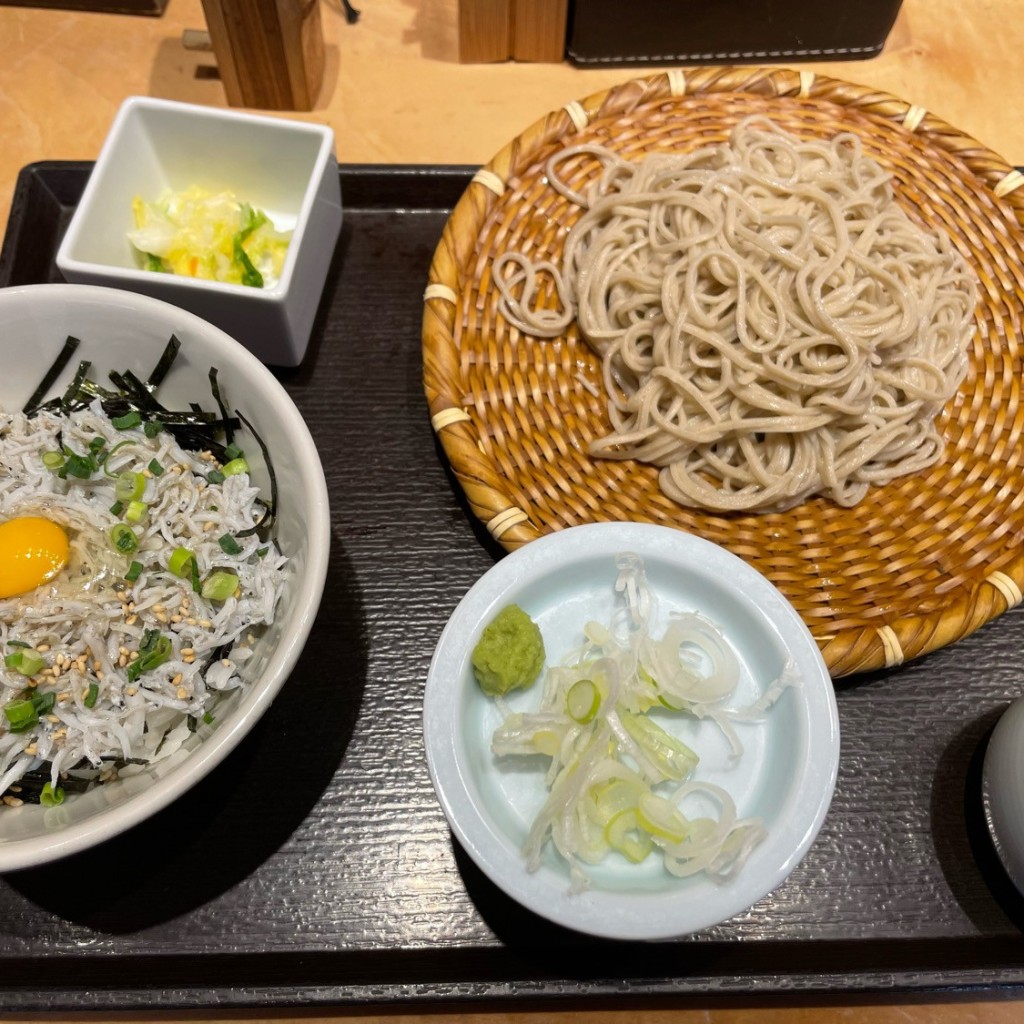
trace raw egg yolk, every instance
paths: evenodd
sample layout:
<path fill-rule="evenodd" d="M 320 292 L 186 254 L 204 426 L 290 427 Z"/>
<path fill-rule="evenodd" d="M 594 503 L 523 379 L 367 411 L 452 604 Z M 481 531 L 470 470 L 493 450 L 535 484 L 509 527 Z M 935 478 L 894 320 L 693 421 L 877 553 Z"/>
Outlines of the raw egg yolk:
<path fill-rule="evenodd" d="M 0 599 L 24 594 L 52 579 L 66 564 L 69 552 L 68 536 L 62 527 L 42 517 L 20 517 L 0 523 Z"/>

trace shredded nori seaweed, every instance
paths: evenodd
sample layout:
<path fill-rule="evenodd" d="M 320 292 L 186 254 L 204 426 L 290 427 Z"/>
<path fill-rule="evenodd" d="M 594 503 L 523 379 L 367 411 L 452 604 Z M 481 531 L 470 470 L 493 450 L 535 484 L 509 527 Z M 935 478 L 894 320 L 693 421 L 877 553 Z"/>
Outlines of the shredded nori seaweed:
<path fill-rule="evenodd" d="M 220 392 L 218 378 L 218 371 L 216 367 L 211 367 L 209 373 L 209 378 L 211 391 L 219 409 L 222 419 L 225 424 L 225 437 L 228 445 L 233 444 L 233 430 L 230 426 L 230 417 L 229 412 Z"/>
<path fill-rule="evenodd" d="M 276 477 L 268 448 L 262 438 L 249 421 L 236 409 L 236 416 L 256 440 L 262 452 L 268 473 L 270 485 L 270 503 L 264 503 L 265 507 L 263 516 L 251 527 L 236 534 L 238 538 L 249 536 L 269 529 L 275 519 L 278 501 Z"/>
<path fill-rule="evenodd" d="M 144 383 L 132 370 L 110 371 L 108 376 L 116 390 L 104 387 L 88 377 L 90 363 L 82 360 L 73 379 L 62 395 L 43 402 L 45 396 L 66 366 L 80 342 L 71 336 L 23 411 L 30 417 L 42 411 L 56 411 L 64 414 L 83 409 L 98 398 L 105 414 L 112 419 L 136 410 L 145 421 L 158 421 L 171 433 L 182 448 L 193 451 L 209 450 L 219 461 L 224 461 L 226 445 L 217 438 L 222 432 L 229 445 L 240 424 L 238 419 L 230 417 L 220 395 L 219 386 L 213 390 L 220 414 L 206 411 L 193 402 L 189 411 L 168 409 L 155 398 L 155 392 L 170 370 L 181 346 L 180 339 L 172 335 L 153 369 Z"/>
<path fill-rule="evenodd" d="M 172 334 L 162 354 L 160 359 L 147 379 L 148 390 L 153 394 L 157 390 L 171 367 L 181 346 L 181 342 L 176 335 Z"/>
<path fill-rule="evenodd" d="M 65 367 L 80 344 L 80 340 L 70 335 L 66 338 L 63 348 L 33 394 L 22 409 L 25 414 L 31 416 L 35 414 L 46 395 Z"/>

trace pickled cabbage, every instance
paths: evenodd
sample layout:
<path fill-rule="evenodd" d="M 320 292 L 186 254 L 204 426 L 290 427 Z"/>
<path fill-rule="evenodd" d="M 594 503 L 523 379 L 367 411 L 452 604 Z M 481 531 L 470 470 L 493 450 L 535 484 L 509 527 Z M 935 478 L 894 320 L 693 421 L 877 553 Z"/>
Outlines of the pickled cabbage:
<path fill-rule="evenodd" d="M 252 287 L 272 287 L 280 277 L 292 232 L 277 231 L 265 213 L 240 200 L 231 191 L 213 192 L 198 186 L 191 186 L 182 192 L 165 190 L 155 202 L 148 202 L 138 195 L 132 201 L 135 228 L 126 235 L 139 255 L 140 265 L 145 269 Z"/>

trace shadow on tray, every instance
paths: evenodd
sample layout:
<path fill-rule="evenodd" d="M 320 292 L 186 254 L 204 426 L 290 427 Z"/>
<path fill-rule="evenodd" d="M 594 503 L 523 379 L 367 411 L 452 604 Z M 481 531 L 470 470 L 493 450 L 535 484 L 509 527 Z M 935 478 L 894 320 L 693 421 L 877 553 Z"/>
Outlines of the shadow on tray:
<path fill-rule="evenodd" d="M 166 809 L 122 835 L 59 863 L 8 874 L 4 882 L 44 909 L 67 920 L 107 934 L 130 934 L 185 914 L 238 884 L 287 842 L 332 781 L 352 735 L 361 702 L 367 665 L 367 638 L 361 600 L 354 584 L 355 577 L 338 537 L 334 538 L 327 583 L 317 620 L 294 672 L 271 707 L 245 740 L 214 771 Z M 326 665 L 345 665 L 345 674 L 322 668 Z"/>

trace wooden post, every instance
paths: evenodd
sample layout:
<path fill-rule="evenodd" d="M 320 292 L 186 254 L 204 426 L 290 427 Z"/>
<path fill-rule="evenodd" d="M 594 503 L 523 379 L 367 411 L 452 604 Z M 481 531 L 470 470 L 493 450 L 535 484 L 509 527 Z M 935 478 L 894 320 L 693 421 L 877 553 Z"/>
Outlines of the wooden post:
<path fill-rule="evenodd" d="M 261 109 L 307 111 L 313 109 L 322 85 L 324 72 L 324 43 L 318 0 L 202 0 L 210 37 L 229 105 Z"/>
<path fill-rule="evenodd" d="M 513 0 L 458 0 L 459 62 L 464 63 L 504 62 L 511 57 Z"/>
<path fill-rule="evenodd" d="M 514 0 L 514 26 L 511 56 L 517 61 L 558 63 L 565 59 L 568 18 L 568 0 Z"/>

